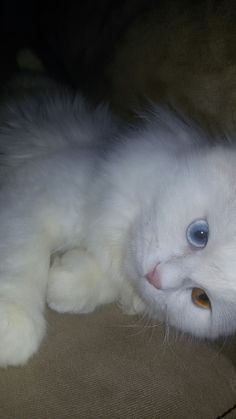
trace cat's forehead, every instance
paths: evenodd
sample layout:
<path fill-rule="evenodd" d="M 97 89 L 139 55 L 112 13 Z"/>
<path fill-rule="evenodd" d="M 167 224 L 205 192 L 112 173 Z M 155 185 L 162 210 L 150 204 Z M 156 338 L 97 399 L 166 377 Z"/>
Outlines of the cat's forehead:
<path fill-rule="evenodd" d="M 189 155 L 183 157 L 178 166 L 179 172 L 179 177 L 176 175 L 176 182 L 183 185 L 183 192 L 185 189 L 187 194 L 191 189 L 193 193 L 195 192 L 200 192 L 203 197 L 205 193 L 209 198 L 214 196 L 225 197 L 230 195 L 232 199 L 235 194 L 236 196 L 236 151 L 234 148 L 222 147 L 216 147 L 209 149 L 203 149 L 196 153 L 189 153 Z"/>
<path fill-rule="evenodd" d="M 231 229 L 234 224 L 236 227 L 236 152 L 218 148 L 203 153 L 193 154 L 183 160 L 177 168 L 177 174 L 173 172 L 173 180 L 169 186 L 164 192 L 164 206 L 163 215 L 169 225 L 177 222 L 184 225 L 196 219 L 205 218 L 220 230 L 220 226 Z"/>

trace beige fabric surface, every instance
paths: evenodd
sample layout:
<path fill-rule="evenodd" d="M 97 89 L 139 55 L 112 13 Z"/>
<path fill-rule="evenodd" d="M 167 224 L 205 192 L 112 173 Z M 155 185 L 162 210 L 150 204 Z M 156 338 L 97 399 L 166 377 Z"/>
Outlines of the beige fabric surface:
<path fill-rule="evenodd" d="M 146 322 L 135 317 L 123 315 L 116 307 L 107 306 L 94 313 L 86 315 L 59 315 L 52 312 L 48 312 L 48 335 L 43 344 L 40 351 L 25 367 L 0 370 L 0 419 L 46 419 L 89 418 L 93 419 L 120 418 L 135 419 L 168 418 L 215 419 L 236 403 L 236 357 L 235 353 L 236 341 L 231 340 L 219 345 L 194 343 L 174 336 L 164 340 L 164 329 L 160 327 L 144 327 Z M 229 414 L 229 418 L 236 417 L 236 411 Z"/>

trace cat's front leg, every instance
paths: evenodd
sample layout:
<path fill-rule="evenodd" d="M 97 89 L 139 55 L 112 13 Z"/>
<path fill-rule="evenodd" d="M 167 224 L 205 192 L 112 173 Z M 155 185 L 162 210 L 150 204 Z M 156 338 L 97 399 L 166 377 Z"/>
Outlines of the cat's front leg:
<path fill-rule="evenodd" d="M 16 248 L 8 242 L 8 251 L 6 247 L 4 248 L 10 253 L 5 256 L 5 260 L 0 256 L 0 271 L 1 275 L 0 280 L 0 366 L 15 365 L 22 365 L 36 352 L 44 336 L 46 327 L 44 317 L 45 293 L 48 272 L 49 258 L 42 249 L 35 252 L 37 245 L 34 241 L 28 241 L 27 245 L 21 241 L 20 248 Z M 2 257 L 5 252 L 3 250 Z"/>
<path fill-rule="evenodd" d="M 37 350 L 44 336 L 46 327 L 45 326 L 45 320 L 41 311 L 29 309 L 25 308 L 24 303 L 15 301 L 11 302 L 9 298 L 2 298 L 0 302 L 0 367 L 10 366 L 16 366 L 25 364 L 28 360 Z"/>
<path fill-rule="evenodd" d="M 49 277 L 47 293 L 47 300 L 49 307 L 61 313 L 65 312 L 72 313 L 85 313 L 93 311 L 96 307 L 106 303 L 117 302 L 124 312 L 128 314 L 135 314 L 144 311 L 144 305 L 129 283 L 125 281 L 114 281 L 108 271 L 106 274 L 100 265 L 93 256 L 83 249 L 76 248 L 68 251 L 61 257 L 57 256 L 54 260 L 49 273 Z"/>
<path fill-rule="evenodd" d="M 67 161 L 63 153 L 57 155 L 40 160 L 35 160 L 27 166 L 21 167 L 8 179 L 0 191 L 0 366 L 9 365 L 19 365 L 25 363 L 38 348 L 45 332 L 45 322 L 43 313 L 45 308 L 50 256 L 57 249 L 65 249 L 80 239 L 87 215 L 84 209 L 86 198 L 84 191 L 84 184 L 87 180 L 88 165 L 86 161 L 82 164 L 72 164 L 74 160 L 69 155 Z"/>
<path fill-rule="evenodd" d="M 49 307 L 61 313 L 65 312 L 72 313 L 87 313 L 93 311 L 97 306 L 115 301 L 118 299 L 121 284 L 113 282 L 105 273 L 95 258 L 82 248 L 76 248 L 66 252 L 63 256 L 55 258 L 49 272 L 49 277 L 47 293 L 47 300 Z"/>
<path fill-rule="evenodd" d="M 38 194 L 34 196 L 29 195 L 27 190 L 27 196 L 21 190 L 20 200 L 12 190 L 6 192 L 2 190 L 0 197 L 0 313 L 0 366 L 15 365 L 23 365 L 37 350 L 45 333 L 45 322 L 44 315 L 45 299 L 50 259 L 51 237 L 48 233 L 49 229 L 44 222 L 43 207 L 37 199 Z"/>

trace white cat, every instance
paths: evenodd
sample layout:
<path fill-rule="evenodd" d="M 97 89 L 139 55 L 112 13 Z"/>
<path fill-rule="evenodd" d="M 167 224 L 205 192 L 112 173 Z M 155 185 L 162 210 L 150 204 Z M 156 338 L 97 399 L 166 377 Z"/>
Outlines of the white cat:
<path fill-rule="evenodd" d="M 230 146 L 210 146 L 204 134 L 172 113 L 155 111 L 143 125 L 118 137 L 107 109 L 101 107 L 93 111 L 79 98 L 59 91 L 54 93 L 10 101 L 0 109 L 0 138 L 2 184 L 0 197 L 0 366 L 24 364 L 37 349 L 45 333 L 44 307 L 46 300 L 50 307 L 60 312 L 89 312 L 101 304 L 118 301 L 126 311 L 137 312 L 144 310 L 155 318 L 196 336 L 212 338 L 236 332 L 236 150 Z"/>

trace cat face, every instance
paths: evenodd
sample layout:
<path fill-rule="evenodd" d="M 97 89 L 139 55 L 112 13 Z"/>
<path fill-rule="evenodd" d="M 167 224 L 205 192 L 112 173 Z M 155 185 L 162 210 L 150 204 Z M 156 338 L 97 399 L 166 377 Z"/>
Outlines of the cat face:
<path fill-rule="evenodd" d="M 146 304 L 151 315 L 183 331 L 199 337 L 214 338 L 234 333 L 236 329 L 236 153 L 217 147 L 200 154 L 190 155 L 181 161 L 170 182 L 166 186 L 164 179 L 161 191 L 150 202 L 144 203 L 142 210 L 131 227 L 125 265 L 126 272 Z"/>

